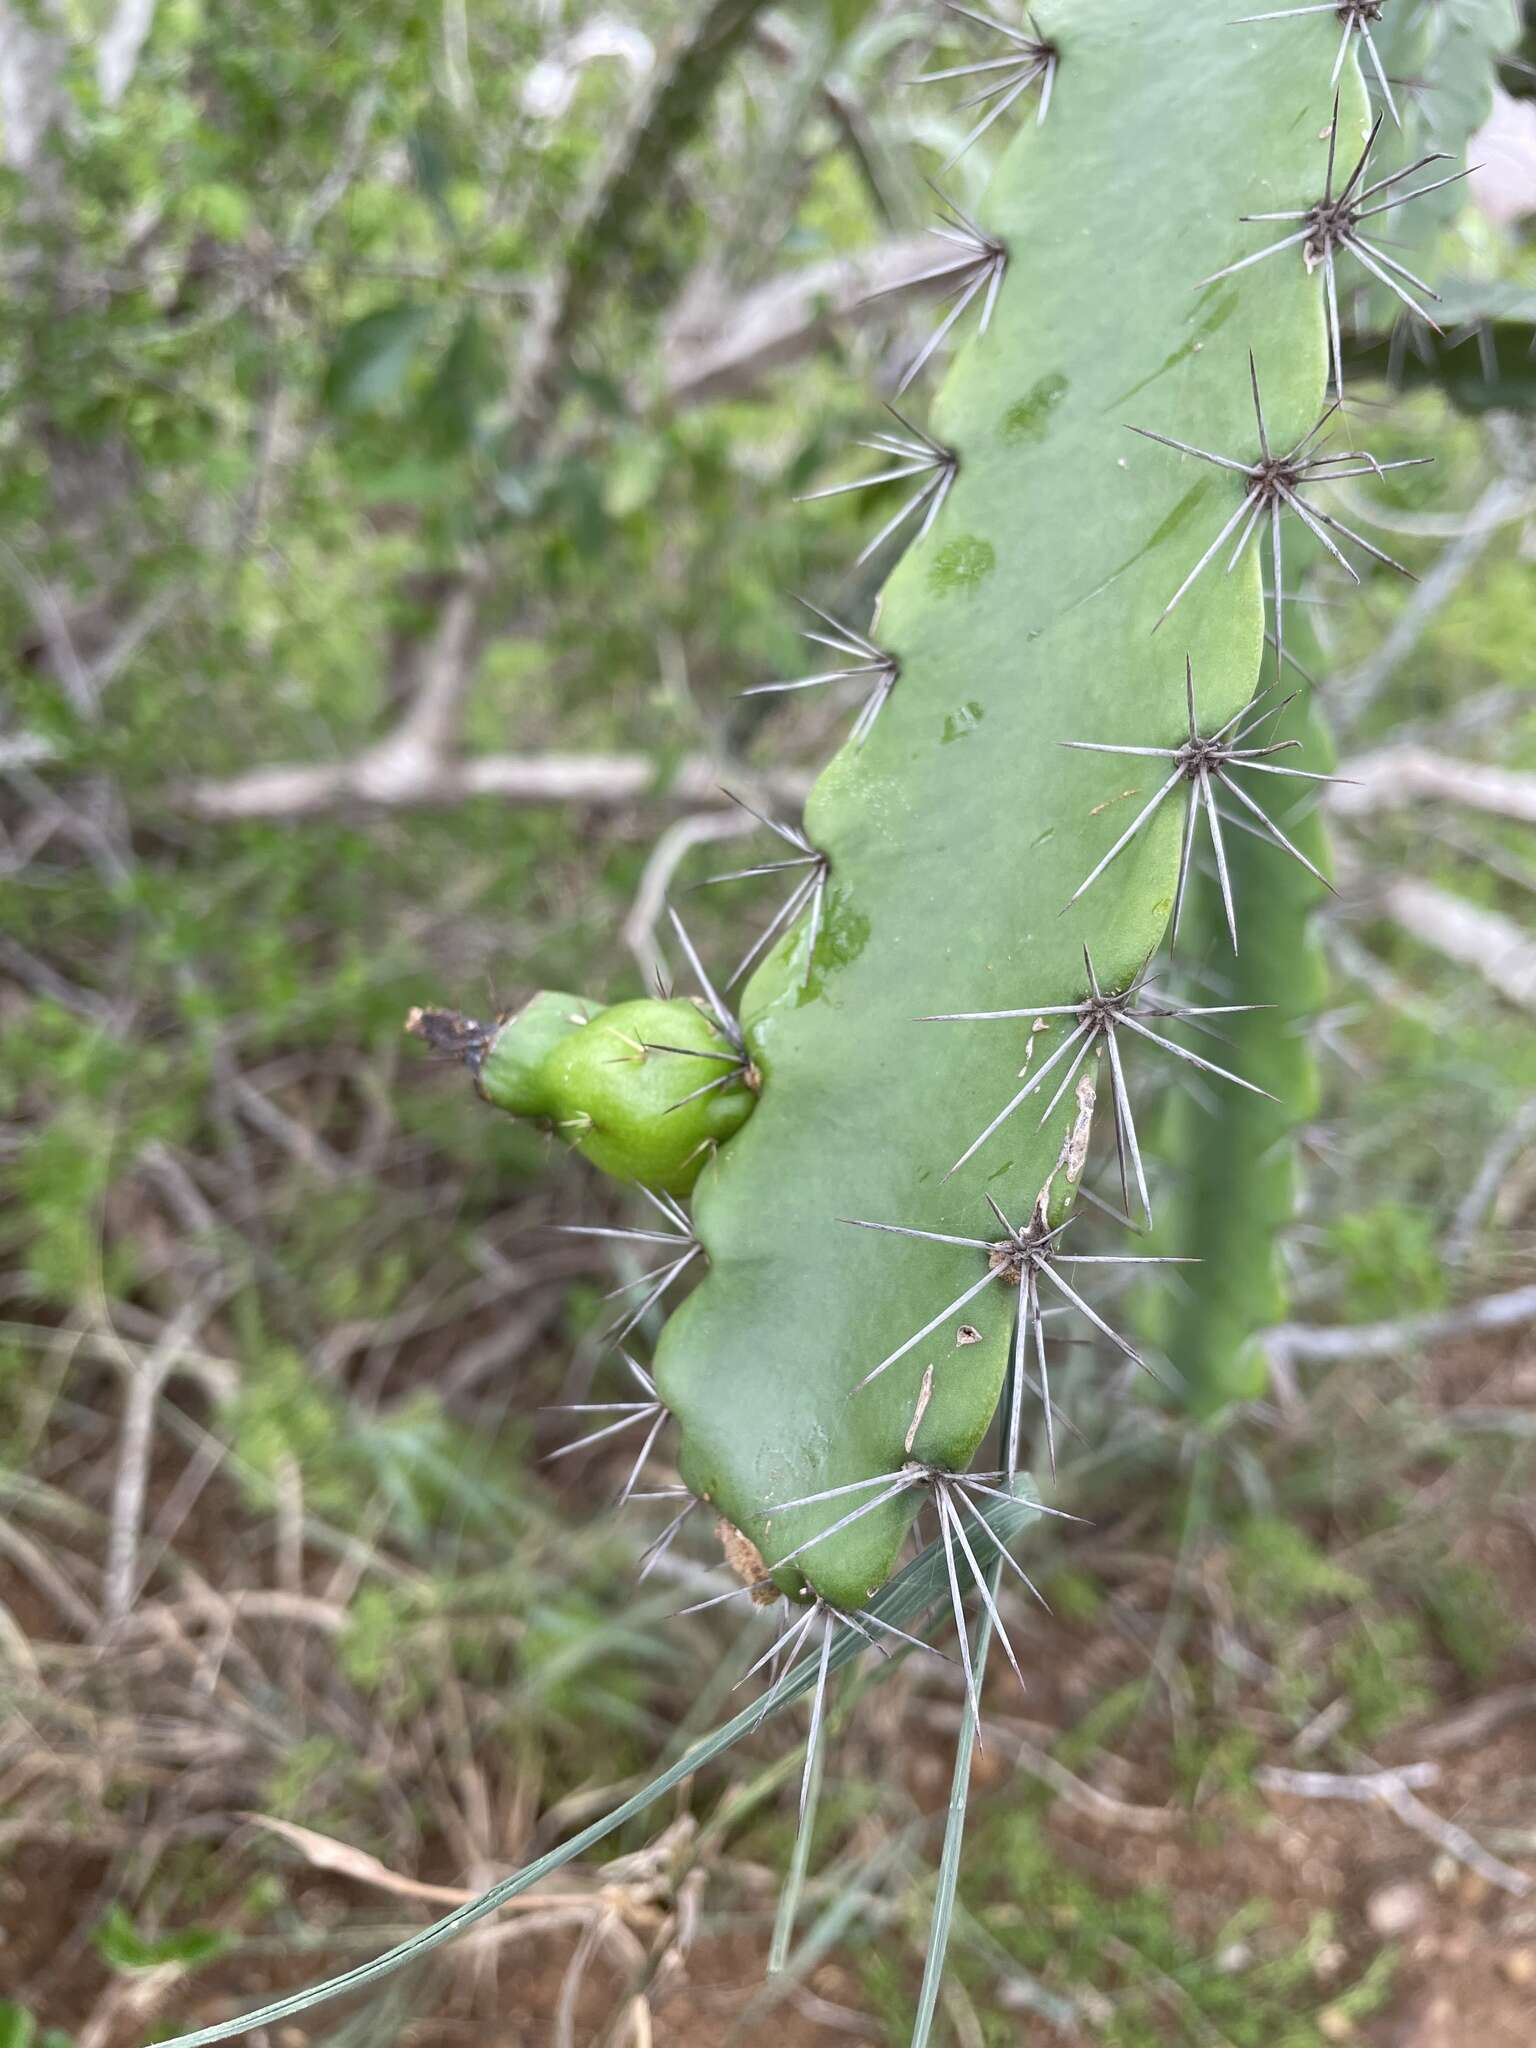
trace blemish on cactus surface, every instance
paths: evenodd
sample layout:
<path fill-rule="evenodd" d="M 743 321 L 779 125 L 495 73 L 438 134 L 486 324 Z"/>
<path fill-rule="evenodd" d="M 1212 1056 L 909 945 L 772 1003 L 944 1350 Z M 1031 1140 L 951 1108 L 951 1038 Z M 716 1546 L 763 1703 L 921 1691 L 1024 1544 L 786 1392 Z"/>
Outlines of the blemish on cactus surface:
<path fill-rule="evenodd" d="M 1113 585 L 1118 579 L 1183 530 L 1205 499 L 1216 488 L 1213 482 L 1203 479 L 1193 485 L 1174 506 L 1145 544 L 1116 567 L 1109 575 L 1077 601 L 1078 605 L 1091 601 Z"/>
<path fill-rule="evenodd" d="M 978 727 L 984 716 L 984 708 L 979 702 L 970 701 L 945 718 L 940 744 L 948 745 L 968 735 Z"/>
<path fill-rule="evenodd" d="M 990 542 L 973 536 L 962 536 L 948 542 L 938 550 L 928 572 L 929 589 L 936 594 L 946 594 L 956 590 L 975 590 L 996 567 L 996 551 Z"/>
<path fill-rule="evenodd" d="M 797 999 L 797 1007 L 815 999 L 824 992 L 827 977 L 849 965 L 859 957 L 870 937 L 871 927 L 868 916 L 854 908 L 846 890 L 833 889 L 825 910 L 822 925 L 808 971 Z"/>
<path fill-rule="evenodd" d="M 1024 397 L 1015 402 L 1004 415 L 1003 438 L 1011 445 L 1035 443 L 1044 438 L 1051 417 L 1069 391 L 1069 380 L 1059 372 L 1041 378 Z"/>
<path fill-rule="evenodd" d="M 1225 325 L 1240 304 L 1240 295 L 1235 288 L 1199 301 L 1200 316 L 1188 339 L 1166 357 L 1159 367 L 1130 386 L 1114 403 L 1121 404 L 1143 391 L 1201 351 L 1205 342 Z"/>

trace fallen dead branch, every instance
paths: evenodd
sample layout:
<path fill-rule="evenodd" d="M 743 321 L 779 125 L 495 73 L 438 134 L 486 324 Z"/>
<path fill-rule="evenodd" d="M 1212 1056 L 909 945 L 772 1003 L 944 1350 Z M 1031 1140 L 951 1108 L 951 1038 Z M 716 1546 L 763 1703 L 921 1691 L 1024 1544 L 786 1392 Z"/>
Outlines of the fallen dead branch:
<path fill-rule="evenodd" d="M 1456 965 L 1474 971 L 1503 998 L 1521 1009 L 1536 1011 L 1536 942 L 1518 925 L 1500 913 L 1476 906 L 1438 887 L 1406 876 L 1389 881 L 1379 900 L 1381 911 L 1408 935 Z"/>
<path fill-rule="evenodd" d="M 796 770 L 753 772 L 701 755 L 688 757 L 665 775 L 649 756 L 613 754 L 492 755 L 454 760 L 390 745 L 344 762 L 277 765 L 226 780 L 195 783 L 170 792 L 170 804 L 209 822 L 304 818 L 348 809 L 446 808 L 481 797 L 526 806 L 578 804 L 609 808 L 649 798 L 693 806 L 725 804 L 721 781 L 795 805 L 803 798 L 810 777 Z"/>
<path fill-rule="evenodd" d="M 1329 789 L 1328 806 L 1333 815 L 1351 820 L 1423 800 L 1438 800 L 1523 823 L 1536 825 L 1536 775 L 1449 756 L 1424 747 L 1395 745 L 1350 760 L 1344 779 Z"/>
<path fill-rule="evenodd" d="M 1337 1328 L 1315 1328 L 1302 1325 L 1280 1325 L 1267 1332 L 1264 1341 L 1272 1361 L 1281 1367 L 1298 1364 L 1324 1364 L 1395 1356 L 1448 1339 L 1521 1327 L 1536 1321 L 1536 1284 L 1466 1303 L 1457 1308 L 1420 1317 Z"/>
<path fill-rule="evenodd" d="M 1383 1805 L 1402 1822 L 1493 1885 L 1514 1896 L 1525 1897 L 1536 1885 L 1536 1881 L 1489 1853 L 1467 1830 L 1435 1813 L 1416 1796 L 1418 1790 L 1431 1788 L 1440 1778 L 1439 1766 L 1429 1761 L 1395 1768 L 1351 1774 L 1296 1770 L 1278 1766 L 1261 1766 L 1255 1775 L 1259 1788 L 1288 1797 Z"/>

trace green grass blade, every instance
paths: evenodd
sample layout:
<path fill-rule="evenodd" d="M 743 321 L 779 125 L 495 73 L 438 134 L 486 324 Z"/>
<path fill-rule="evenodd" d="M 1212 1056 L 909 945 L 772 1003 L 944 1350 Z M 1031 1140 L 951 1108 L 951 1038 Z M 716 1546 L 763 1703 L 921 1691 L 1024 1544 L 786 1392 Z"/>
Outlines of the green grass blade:
<path fill-rule="evenodd" d="M 928 2048 L 940 1993 L 954 1913 L 967 1816 L 971 1772 L 978 1731 L 970 1697 L 963 1702 L 947 1822 L 938 1872 L 923 1978 L 910 2048 Z M 973 1661 L 978 1674 L 983 1673 L 992 1635 L 992 1612 L 984 1605 L 978 1620 L 973 1647 Z M 997 1600 L 1002 1568 L 1000 1558 L 993 1562 L 988 1577 L 993 1606 Z"/>
<path fill-rule="evenodd" d="M 327 2001 L 360 1992 L 451 1942 L 550 1875 L 601 1842 L 756 1729 L 765 1717 L 761 1703 L 756 1701 L 696 1745 L 628 1799 L 569 1840 L 372 1961 L 249 2013 L 173 2039 L 165 2048 L 206 2048 L 254 2030 L 276 2026 Z M 881 1592 L 869 1611 L 904 1626 L 934 1604 L 947 1587 L 942 1545 L 932 1545 Z M 1021 1497 L 1012 1503 L 990 1503 L 985 1516 L 986 1531 L 977 1528 L 973 1540 L 982 1563 L 993 1560 L 1028 1524 L 1035 1514 L 1034 1500 Z M 801 1658 L 778 1687 L 770 1713 L 782 1711 L 815 1687 L 819 1661 L 818 1651 Z M 835 1637 L 828 1669 L 843 1667 L 868 1646 L 855 1630 L 842 1628 Z"/>
<path fill-rule="evenodd" d="M 767 1964 L 767 1975 L 779 1975 L 787 1966 L 801 1896 L 807 1872 L 823 1782 L 826 1746 L 826 1732 L 824 1726 L 818 1733 L 816 1748 L 810 1764 L 803 1810 L 790 1863 L 780 1894 Z"/>

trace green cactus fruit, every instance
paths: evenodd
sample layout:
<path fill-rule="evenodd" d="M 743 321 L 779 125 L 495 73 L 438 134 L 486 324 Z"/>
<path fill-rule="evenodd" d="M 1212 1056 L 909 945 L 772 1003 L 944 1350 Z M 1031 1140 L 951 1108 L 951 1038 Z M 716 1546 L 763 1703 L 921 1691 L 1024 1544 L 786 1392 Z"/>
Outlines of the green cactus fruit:
<path fill-rule="evenodd" d="M 742 1047 L 704 1005 L 689 998 L 638 1000 L 605 1008 L 565 992 L 543 991 L 490 1026 L 445 1009 L 412 1009 L 405 1029 L 469 1067 L 480 1095 L 495 1108 L 549 1125 L 574 1149 L 612 1177 L 676 1196 L 689 1193 L 715 1148 L 735 1133 L 755 1106 L 761 1077 Z"/>
<path fill-rule="evenodd" d="M 540 991 L 516 1012 L 500 1019 L 479 1061 L 475 1079 L 480 1093 L 491 1105 L 517 1117 L 547 1117 L 555 1114 L 543 1065 L 556 1046 L 590 1024 L 599 1009 L 584 999 L 558 991 Z"/>
<path fill-rule="evenodd" d="M 759 1075 L 702 1005 L 688 998 L 636 1000 L 601 1011 L 582 1029 L 560 1038 L 542 1061 L 538 1077 L 546 1113 L 573 1148 L 610 1176 L 676 1195 L 688 1194 L 717 1147 L 737 1132 L 756 1106 Z"/>

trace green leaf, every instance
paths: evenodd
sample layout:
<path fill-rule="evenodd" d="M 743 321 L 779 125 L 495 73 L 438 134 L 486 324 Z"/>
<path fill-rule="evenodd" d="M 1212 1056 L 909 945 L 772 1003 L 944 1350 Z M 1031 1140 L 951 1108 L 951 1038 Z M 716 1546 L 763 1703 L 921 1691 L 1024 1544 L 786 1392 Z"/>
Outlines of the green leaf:
<path fill-rule="evenodd" d="M 35 2038 L 35 2023 L 30 2014 L 11 2002 L 0 2003 L 0 2048 L 31 2048 Z"/>
<path fill-rule="evenodd" d="M 323 381 L 322 398 L 327 407 L 338 413 L 355 414 L 381 408 L 397 398 L 418 358 L 435 317 L 431 309 L 407 301 L 366 314 L 343 330 L 335 345 Z"/>
<path fill-rule="evenodd" d="M 515 517 L 521 519 L 531 518 L 538 512 L 544 500 L 548 484 L 547 473 L 540 468 L 525 464 L 510 466 L 497 474 L 493 486 L 496 496 L 505 509 Z"/>
<path fill-rule="evenodd" d="M 438 366 L 421 397 L 420 415 L 434 442 L 445 450 L 460 450 L 472 441 L 481 407 L 497 388 L 497 367 L 490 340 L 476 310 L 470 309 L 460 320 Z"/>
<path fill-rule="evenodd" d="M 453 168 L 441 134 L 427 126 L 417 126 L 408 139 L 408 150 L 412 171 L 419 189 L 449 234 L 457 230 L 448 201 Z"/>
<path fill-rule="evenodd" d="M 910 2048 L 927 2048 L 938 2004 L 953 1921 L 964 1842 L 972 1770 L 978 1730 L 970 1696 L 964 1700 L 953 1768 L 950 1801 L 926 1948 L 924 1974 Z M 992 1607 L 984 1607 L 977 1624 L 971 1657 L 978 1674 L 984 1669 L 993 1632 Z M 998 1596 L 1002 1565 L 999 1557 L 989 1572 L 989 1591 L 994 1607 Z"/>
<path fill-rule="evenodd" d="M 124 1971 L 148 1969 L 171 1963 L 193 1966 L 211 1959 L 227 1948 L 227 1936 L 212 1929 L 188 1928 L 153 1937 L 141 1934 L 121 1904 L 113 1904 L 95 1930 L 92 1939 L 99 1954 L 112 1968 Z"/>
<path fill-rule="evenodd" d="M 251 225 L 252 207 L 250 196 L 236 185 L 221 181 L 214 181 L 193 189 L 188 195 L 185 206 L 187 218 L 216 237 L 227 242 L 237 242 L 245 235 Z"/>

